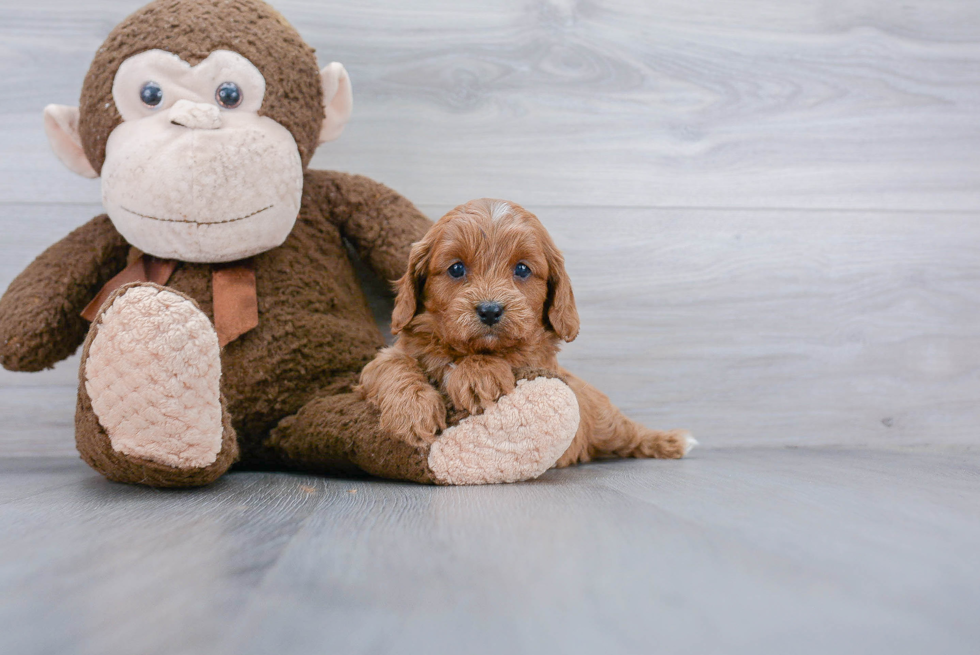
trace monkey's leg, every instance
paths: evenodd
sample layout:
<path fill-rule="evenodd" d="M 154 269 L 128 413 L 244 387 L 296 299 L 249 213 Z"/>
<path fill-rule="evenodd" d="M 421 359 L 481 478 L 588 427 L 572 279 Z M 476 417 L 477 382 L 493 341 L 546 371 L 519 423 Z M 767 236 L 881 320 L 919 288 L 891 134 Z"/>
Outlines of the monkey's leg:
<path fill-rule="evenodd" d="M 697 442 L 687 430 L 661 431 L 650 429 L 626 417 L 604 394 L 575 376 L 565 373 L 580 402 L 582 418 L 576 437 L 569 448 L 558 461 L 557 466 L 562 467 L 603 458 L 645 458 L 676 459 L 684 457 Z"/>
<path fill-rule="evenodd" d="M 375 476 L 446 485 L 505 483 L 535 478 L 551 467 L 570 444 L 578 424 L 578 407 L 574 394 L 562 380 L 539 377 L 532 380 L 520 380 L 516 389 L 479 415 L 466 418 L 443 432 L 432 446 L 415 447 L 380 430 L 378 412 L 356 393 L 345 393 L 317 398 L 306 405 L 298 414 L 282 420 L 265 445 L 278 451 L 285 465 L 311 470 L 339 470 L 351 464 Z"/>
<path fill-rule="evenodd" d="M 106 477 L 115 481 L 161 487 L 197 486 L 208 484 L 223 474 L 238 456 L 237 440 L 220 392 L 221 367 L 217 337 L 210 322 L 191 299 L 175 291 L 147 282 L 120 287 L 107 301 L 92 324 L 82 352 L 76 422 L 76 444 L 83 459 Z"/>
<path fill-rule="evenodd" d="M 425 483 L 437 482 L 427 464 L 427 448 L 414 446 L 381 430 L 379 426 L 379 412 L 356 393 L 348 392 L 318 397 L 305 404 L 297 414 L 284 418 L 270 434 L 264 445 L 275 452 L 280 463 L 285 467 L 320 473 L 351 473 L 359 470 L 381 477 Z"/>
<path fill-rule="evenodd" d="M 513 482 L 536 478 L 553 466 L 571 444 L 579 424 L 580 412 L 575 394 L 562 379 L 535 371 L 517 371 L 517 387 L 479 415 L 468 417 L 444 432 L 431 447 L 428 462 L 438 478 L 446 484 L 480 484 Z"/>

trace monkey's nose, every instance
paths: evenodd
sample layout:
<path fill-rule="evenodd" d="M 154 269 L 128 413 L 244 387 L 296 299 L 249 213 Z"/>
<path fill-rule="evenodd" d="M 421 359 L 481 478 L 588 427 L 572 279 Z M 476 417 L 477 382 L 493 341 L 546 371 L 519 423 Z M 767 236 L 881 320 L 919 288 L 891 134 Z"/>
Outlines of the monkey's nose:
<path fill-rule="evenodd" d="M 504 312 L 504 308 L 500 303 L 494 302 L 482 302 L 477 305 L 476 311 L 482 323 L 488 326 L 492 326 L 498 323 Z"/>
<path fill-rule="evenodd" d="M 170 108 L 168 116 L 171 123 L 177 125 L 192 129 L 217 129 L 221 127 L 221 116 L 219 108 L 215 105 L 206 103 L 197 103 L 184 99 L 180 99 Z"/>

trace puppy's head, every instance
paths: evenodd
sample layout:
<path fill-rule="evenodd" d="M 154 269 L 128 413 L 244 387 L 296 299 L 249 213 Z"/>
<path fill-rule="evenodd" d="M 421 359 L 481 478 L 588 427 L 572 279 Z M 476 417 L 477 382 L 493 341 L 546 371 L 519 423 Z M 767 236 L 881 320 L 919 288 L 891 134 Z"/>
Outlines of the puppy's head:
<path fill-rule="evenodd" d="M 565 270 L 563 257 L 538 219 L 520 206 L 505 201 L 481 199 L 459 206 L 441 218 L 411 252 L 408 271 L 396 282 L 397 294 L 392 320 L 392 332 L 397 334 L 408 326 L 414 331 L 429 332 L 443 342 L 464 353 L 489 352 L 514 347 L 549 332 L 571 342 L 578 334 L 579 320 L 569 279 Z"/>

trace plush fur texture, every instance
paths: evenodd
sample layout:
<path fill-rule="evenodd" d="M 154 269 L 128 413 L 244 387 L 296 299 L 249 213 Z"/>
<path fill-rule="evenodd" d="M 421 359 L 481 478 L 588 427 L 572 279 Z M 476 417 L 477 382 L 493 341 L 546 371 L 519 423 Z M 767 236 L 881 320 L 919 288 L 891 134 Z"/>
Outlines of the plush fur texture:
<path fill-rule="evenodd" d="M 190 487 L 208 484 L 222 475 L 239 457 L 238 442 L 224 398 L 220 397 L 221 407 L 221 447 L 212 463 L 202 466 L 182 467 L 146 458 L 132 452 L 125 453 L 115 448 L 107 431 L 103 426 L 94 410 L 88 391 L 87 366 L 93 343 L 99 336 L 104 314 L 115 305 L 115 301 L 137 285 L 128 285 L 118 289 L 110 295 L 95 318 L 82 347 L 78 398 L 76 410 L 76 444 L 82 459 L 94 469 L 109 479 L 117 482 L 134 483 L 158 487 Z M 155 285 L 149 285 L 155 289 L 160 289 Z M 0 304 L 6 300 L 6 295 Z"/>
<path fill-rule="evenodd" d="M 428 464 L 437 478 L 449 484 L 464 485 L 513 482 L 537 477 L 550 468 L 567 449 L 575 436 L 579 423 L 579 409 L 575 394 L 562 380 L 544 374 L 530 379 L 519 379 L 514 390 L 489 407 L 478 422 L 466 418 L 456 427 L 444 433 L 431 446 Z M 542 407 L 550 409 L 545 413 L 539 412 Z"/>
<path fill-rule="evenodd" d="M 265 84 L 260 71 L 240 54 L 219 50 L 194 67 L 172 54 L 155 49 L 135 56 L 121 64 L 113 88 L 114 103 L 124 119 L 109 136 L 101 169 L 103 205 L 114 225 L 129 242 L 146 253 L 162 258 L 207 263 L 237 261 L 280 245 L 291 231 L 299 211 L 303 184 L 303 165 L 291 132 L 273 119 L 259 114 L 264 102 Z M 219 85 L 233 80 L 240 92 L 240 104 L 232 109 L 221 109 L 214 98 Z M 147 80 L 155 81 L 161 88 L 161 101 L 156 107 L 147 107 L 140 98 L 140 89 Z"/>
<path fill-rule="evenodd" d="M 112 88 L 118 67 L 133 55 L 156 49 L 173 53 L 194 67 L 216 50 L 227 50 L 239 53 L 255 65 L 266 79 L 265 99 L 260 114 L 271 118 L 288 129 L 295 139 L 304 169 L 308 165 L 318 143 L 324 113 L 322 83 L 314 52 L 280 14 L 268 4 L 254 0 L 201 1 L 197 0 L 157 0 L 136 11 L 113 29 L 95 57 L 82 87 L 80 132 L 86 155 L 96 171 L 100 171 L 105 157 L 105 148 L 109 135 L 122 119 L 113 101 Z"/>
<path fill-rule="evenodd" d="M 401 196 L 366 178 L 311 170 L 306 175 L 304 204 L 292 233 L 282 246 L 253 257 L 259 308 L 259 325 L 226 346 L 221 352 L 221 389 L 237 440 L 243 465 L 254 467 L 295 467 L 321 469 L 321 463 L 300 455 L 294 460 L 264 442 L 281 420 L 295 414 L 320 396 L 350 391 L 350 376 L 356 374 L 383 344 L 347 254 L 343 238 L 348 237 L 379 274 L 392 278 L 398 273 L 387 266 L 402 268 L 412 241 L 422 235 L 430 223 Z M 171 276 L 167 288 L 193 300 L 213 323 L 212 266 L 182 262 Z M 377 429 L 377 417 L 360 425 L 365 434 L 339 429 L 327 431 L 331 416 L 317 418 L 326 434 L 292 432 L 291 451 L 307 446 L 315 450 L 320 439 L 343 440 L 336 447 L 346 461 L 361 435 L 372 439 Z M 47 267 L 48 259 L 44 254 L 22 276 L 29 279 L 34 269 Z M 79 441 L 85 441 L 88 421 L 80 415 L 77 434 Z M 138 481 L 143 474 L 139 463 L 131 472 L 131 481 Z M 364 238 L 365 224 L 372 226 L 368 233 L 382 237 L 375 241 Z"/>
<path fill-rule="evenodd" d="M 368 178 L 321 171 L 306 172 L 303 207 L 293 231 L 284 245 L 254 257 L 260 324 L 221 350 L 221 389 L 227 426 L 217 464 L 192 470 L 164 466 L 145 457 L 127 457 L 112 449 L 111 440 L 93 411 L 85 375 L 94 337 L 100 332 L 101 316 L 94 322 L 84 351 L 76 436 L 82 456 L 110 479 L 168 487 L 208 483 L 226 470 L 241 453 L 241 465 L 319 470 L 360 468 L 384 476 L 433 481 L 431 473 L 424 465 L 428 450 L 404 452 L 378 431 L 377 415 L 350 392 L 356 374 L 383 344 L 348 256 L 343 239 L 348 238 L 368 264 L 381 275 L 393 279 L 402 271 L 412 242 L 421 237 L 431 223 L 405 199 Z M 89 326 L 78 314 L 107 280 L 124 268 L 131 250 L 104 215 L 94 219 L 45 252 L 13 281 L 0 302 L 0 363 L 10 370 L 41 370 L 70 355 L 84 338 Z M 212 266 L 180 262 L 166 288 L 196 303 L 203 315 L 213 322 Z M 305 422 L 293 420 L 275 440 L 265 443 L 276 426 L 303 409 Z M 314 402 L 338 394 L 348 394 L 348 401 Z M 103 314 L 119 299 L 119 290 L 103 305 Z M 424 464 L 406 468 L 395 459 L 413 460 Z"/>
<path fill-rule="evenodd" d="M 49 367 L 73 354 L 86 337 L 90 325 L 79 313 L 109 280 L 126 266 L 131 247 L 115 229 L 107 216 L 102 215 L 83 225 L 49 248 L 23 272 L 12 281 L 0 301 L 0 362 L 7 370 L 35 372 Z"/>
<path fill-rule="evenodd" d="M 100 317 L 84 368 L 84 384 L 100 423 L 108 433 L 113 449 L 125 454 L 177 467 L 201 468 L 214 462 L 221 447 L 223 428 L 219 386 L 221 367 L 217 334 L 205 315 L 200 312 L 192 301 L 156 285 L 137 285 L 126 290 Z"/>
<path fill-rule="evenodd" d="M 516 371 L 530 367 L 559 372 L 576 394 L 581 418 L 575 438 L 564 453 L 555 453 L 554 463 L 563 466 L 605 457 L 682 457 L 695 442 L 686 431 L 653 431 L 626 418 L 603 394 L 558 366 L 557 357 L 560 342 L 574 340 L 580 323 L 562 256 L 536 216 L 511 202 L 481 199 L 459 206 L 440 219 L 412 251 L 407 272 L 400 279 L 391 328 L 399 337 L 394 346 L 384 350 L 362 371 L 360 392 L 380 411 L 382 427 L 411 444 L 440 443 L 436 431 L 447 421 L 441 396 L 445 394 L 457 416 L 503 411 L 501 398 L 515 390 Z M 495 303 L 500 317 L 489 319 L 481 315 L 487 303 Z"/>

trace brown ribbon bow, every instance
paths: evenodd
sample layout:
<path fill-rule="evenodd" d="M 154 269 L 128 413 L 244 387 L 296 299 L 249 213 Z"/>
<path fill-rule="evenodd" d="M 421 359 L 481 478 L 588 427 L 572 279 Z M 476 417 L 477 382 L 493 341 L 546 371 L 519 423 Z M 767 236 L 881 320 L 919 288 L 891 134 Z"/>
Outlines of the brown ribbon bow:
<path fill-rule="evenodd" d="M 214 323 L 221 348 L 258 325 L 258 310 L 255 275 L 251 259 L 227 264 L 213 265 L 212 270 L 212 283 Z M 152 282 L 161 286 L 166 285 L 178 264 L 177 260 L 163 259 L 143 254 L 105 284 L 96 296 L 82 311 L 81 316 L 90 322 L 94 320 L 102 305 L 113 292 L 124 285 L 134 282 Z"/>

